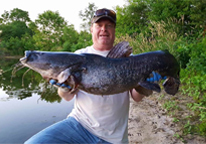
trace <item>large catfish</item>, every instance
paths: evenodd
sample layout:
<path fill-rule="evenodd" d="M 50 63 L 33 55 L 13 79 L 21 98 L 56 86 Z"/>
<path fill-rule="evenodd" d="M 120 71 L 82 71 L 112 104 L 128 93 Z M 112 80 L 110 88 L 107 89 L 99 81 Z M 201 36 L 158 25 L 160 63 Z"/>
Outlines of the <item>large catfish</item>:
<path fill-rule="evenodd" d="M 156 83 L 151 83 L 145 80 L 150 76 L 153 71 L 158 72 L 162 77 L 166 76 L 167 78 L 163 84 L 165 91 L 169 94 L 174 95 L 177 93 L 180 83 L 179 78 L 179 74 L 180 68 L 178 63 L 174 57 L 167 51 L 156 51 L 134 55 L 128 57 L 130 50 L 127 50 L 121 54 L 118 53 L 116 57 L 113 49 L 113 53 L 108 54 L 106 58 L 98 55 L 90 54 L 76 54 L 68 52 L 57 52 L 35 51 L 25 51 L 25 57 L 21 58 L 20 60 L 23 65 L 41 74 L 43 78 L 48 80 L 52 79 L 56 80 L 60 83 L 65 83 L 72 87 L 71 91 L 78 89 L 80 89 L 89 93 L 100 95 L 107 95 L 119 93 L 130 90 L 134 88 L 139 92 L 145 95 L 150 95 L 154 91 L 161 92 L 160 86 Z M 120 48 L 123 49 L 130 48 L 128 42 L 122 42 L 114 48 L 122 47 Z M 126 56 L 123 58 L 121 57 Z"/>

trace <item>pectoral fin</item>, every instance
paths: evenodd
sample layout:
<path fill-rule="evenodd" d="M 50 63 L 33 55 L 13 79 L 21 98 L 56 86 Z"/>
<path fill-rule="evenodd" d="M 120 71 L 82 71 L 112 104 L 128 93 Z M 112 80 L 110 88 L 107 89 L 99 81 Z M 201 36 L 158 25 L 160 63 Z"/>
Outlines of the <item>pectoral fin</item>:
<path fill-rule="evenodd" d="M 69 67 L 68 69 L 65 70 L 60 73 L 57 78 L 58 79 L 58 83 L 63 83 L 70 86 L 71 87 L 70 92 L 71 93 L 75 92 L 76 91 L 79 84 L 79 80 L 73 75 L 72 75 L 70 71 L 71 71 Z"/>
<path fill-rule="evenodd" d="M 57 77 L 58 83 L 62 83 L 66 81 L 71 76 L 73 76 L 75 80 L 75 82 L 77 81 L 79 82 L 81 77 L 81 73 L 84 72 L 86 72 L 86 68 L 82 67 L 79 66 L 79 65 L 76 65 L 72 66 L 66 69 L 60 73 Z M 76 80 L 77 79 L 79 80 Z"/>
<path fill-rule="evenodd" d="M 58 83 L 62 83 L 66 81 L 69 77 L 71 75 L 70 68 L 68 68 L 66 69 L 59 74 L 57 78 L 58 82 Z"/>
<path fill-rule="evenodd" d="M 152 94 L 154 92 L 151 90 L 149 90 L 139 85 L 139 86 L 135 88 L 136 91 L 141 94 L 145 96 L 148 96 Z"/>
<path fill-rule="evenodd" d="M 144 82 L 140 82 L 138 83 L 139 85 L 147 90 L 149 90 L 159 92 L 161 91 L 161 89 L 159 85 L 160 84 L 148 82 L 146 81 L 142 81 Z"/>

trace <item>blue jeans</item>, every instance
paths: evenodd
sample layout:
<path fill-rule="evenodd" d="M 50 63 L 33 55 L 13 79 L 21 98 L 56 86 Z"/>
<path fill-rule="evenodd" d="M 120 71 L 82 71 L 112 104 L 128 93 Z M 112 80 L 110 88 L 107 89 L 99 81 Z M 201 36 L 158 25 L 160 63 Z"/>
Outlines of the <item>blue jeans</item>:
<path fill-rule="evenodd" d="M 72 144 L 81 144 L 85 143 L 92 144 L 110 144 L 110 143 L 103 140 L 92 134 L 87 130 L 77 121 L 72 117 L 68 117 L 68 118 L 55 124 L 54 124 L 47 128 L 41 131 L 35 135 L 25 142 L 25 144 L 53 144 L 57 143 Z"/>

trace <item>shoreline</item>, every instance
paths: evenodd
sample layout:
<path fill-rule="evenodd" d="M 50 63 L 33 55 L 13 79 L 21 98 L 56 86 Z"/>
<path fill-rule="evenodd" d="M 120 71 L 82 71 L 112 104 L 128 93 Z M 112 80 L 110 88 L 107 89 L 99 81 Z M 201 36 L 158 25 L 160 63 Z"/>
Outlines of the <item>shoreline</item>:
<path fill-rule="evenodd" d="M 18 59 L 22 57 L 23 56 L 9 56 L 1 55 L 0 58 L 3 59 Z"/>
<path fill-rule="evenodd" d="M 159 98 L 161 94 L 163 94 L 169 97 L 171 97 L 162 92 L 160 93 L 156 93 L 154 92 L 151 96 L 145 97 L 139 103 L 135 102 L 131 97 L 130 102 L 130 108 L 129 113 L 128 128 L 129 144 L 186 144 L 184 143 L 191 144 L 205 144 L 206 142 L 206 138 L 194 135 L 195 136 L 185 136 L 184 140 L 176 137 L 175 134 L 180 133 L 182 133 L 182 129 L 181 126 L 174 122 L 172 117 L 167 114 L 167 110 L 164 109 L 161 104 Z"/>

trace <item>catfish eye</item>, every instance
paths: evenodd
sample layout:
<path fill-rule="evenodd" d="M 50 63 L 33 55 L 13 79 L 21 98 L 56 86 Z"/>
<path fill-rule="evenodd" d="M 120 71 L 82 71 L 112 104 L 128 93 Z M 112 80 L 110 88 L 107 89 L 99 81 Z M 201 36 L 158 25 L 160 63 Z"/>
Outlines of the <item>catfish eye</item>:
<path fill-rule="evenodd" d="M 29 55 L 28 53 L 27 60 L 29 61 L 33 61 L 37 59 L 38 57 L 36 53 L 30 53 Z"/>

